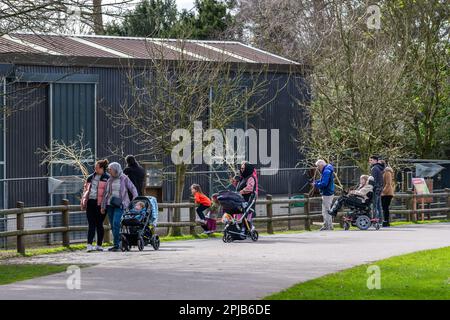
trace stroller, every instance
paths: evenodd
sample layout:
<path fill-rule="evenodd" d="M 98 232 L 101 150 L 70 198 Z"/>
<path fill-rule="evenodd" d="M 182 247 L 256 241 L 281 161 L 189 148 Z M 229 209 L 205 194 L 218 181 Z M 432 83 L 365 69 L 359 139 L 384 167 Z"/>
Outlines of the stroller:
<path fill-rule="evenodd" d="M 366 230 L 373 226 L 376 230 L 380 229 L 379 219 L 373 217 L 372 204 L 373 196 L 373 192 L 368 192 L 366 201 L 360 200 L 355 197 L 353 201 L 346 201 L 346 204 L 349 209 L 343 216 L 343 222 L 344 230 L 349 230 L 351 226 L 355 226 L 361 230 Z M 343 195 L 348 198 L 348 195 Z M 337 201 L 336 199 L 333 201 Z"/>
<path fill-rule="evenodd" d="M 158 250 L 160 246 L 160 241 L 159 237 L 155 232 L 155 227 L 149 223 L 156 224 L 158 213 L 158 207 L 156 198 L 149 196 L 139 196 L 134 199 L 126 210 L 121 219 L 121 251 L 130 251 L 132 246 L 137 246 L 139 251 L 143 250 L 146 245 L 151 244 L 154 250 Z M 131 212 L 137 202 L 143 202 L 145 206 L 143 214 Z"/>
<path fill-rule="evenodd" d="M 238 193 L 230 191 L 221 191 L 218 196 L 218 200 L 223 209 L 224 214 L 222 218 L 222 221 L 225 225 L 223 232 L 223 242 L 228 243 L 238 240 L 244 240 L 249 238 L 253 241 L 258 241 L 259 235 L 252 224 L 247 218 L 250 213 L 255 213 L 252 207 L 256 200 L 255 194 L 252 195 L 247 203 L 242 196 Z"/>

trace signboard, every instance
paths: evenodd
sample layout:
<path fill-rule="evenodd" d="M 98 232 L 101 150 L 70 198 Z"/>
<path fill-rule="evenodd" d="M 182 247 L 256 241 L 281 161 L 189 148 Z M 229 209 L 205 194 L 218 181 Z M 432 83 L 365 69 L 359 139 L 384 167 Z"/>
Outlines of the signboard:
<path fill-rule="evenodd" d="M 427 183 L 426 182 L 424 178 L 412 178 L 412 183 L 416 194 L 419 195 L 430 194 Z"/>

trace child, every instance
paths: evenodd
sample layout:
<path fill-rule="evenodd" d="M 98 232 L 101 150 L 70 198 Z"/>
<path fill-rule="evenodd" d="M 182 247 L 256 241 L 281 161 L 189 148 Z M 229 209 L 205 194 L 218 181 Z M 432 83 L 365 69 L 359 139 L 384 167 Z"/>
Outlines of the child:
<path fill-rule="evenodd" d="M 129 212 L 136 213 L 141 213 L 145 207 L 145 203 L 141 201 L 140 201 L 135 204 L 134 209 L 133 209 Z"/>
<path fill-rule="evenodd" d="M 198 203 L 198 206 L 196 210 L 198 216 L 200 220 L 201 225 L 204 230 L 204 233 L 209 233 L 208 230 L 209 230 L 206 224 L 206 218 L 204 212 L 206 210 L 210 208 L 211 206 L 211 201 L 203 192 L 199 184 L 193 184 L 190 189 L 193 196 L 194 196 L 194 200 L 197 205 Z"/>
<path fill-rule="evenodd" d="M 210 233 L 212 233 L 216 232 L 216 220 L 219 213 L 220 215 L 221 208 L 220 204 L 218 201 L 218 195 L 216 192 L 212 197 L 212 202 L 209 213 L 206 220 L 209 234 Z"/>

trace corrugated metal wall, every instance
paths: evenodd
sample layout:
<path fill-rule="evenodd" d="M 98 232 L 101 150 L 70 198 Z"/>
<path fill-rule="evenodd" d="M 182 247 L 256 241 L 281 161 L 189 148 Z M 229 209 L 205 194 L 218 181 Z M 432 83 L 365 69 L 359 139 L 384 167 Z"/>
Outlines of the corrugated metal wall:
<path fill-rule="evenodd" d="M 33 83 L 15 83 L 8 85 L 7 106 L 12 109 L 12 113 L 7 119 L 6 129 L 7 137 L 6 141 L 7 147 L 6 158 L 7 174 L 7 178 L 17 178 L 42 177 L 47 174 L 47 170 L 45 166 L 39 165 L 40 161 L 40 157 L 36 152 L 38 148 L 42 148 L 46 146 L 49 140 L 48 133 L 48 85 Z M 28 206 L 46 205 L 48 199 L 47 188 L 47 180 L 43 179 L 38 180 L 11 181 L 7 183 L 8 203 L 8 207 L 14 207 L 17 201 L 23 201 Z"/>
<path fill-rule="evenodd" d="M 119 68 L 84 67 L 80 68 L 70 67 L 36 66 L 17 66 L 19 72 L 73 74 L 95 74 L 99 76 L 97 91 L 97 101 L 98 105 L 97 112 L 97 158 L 107 157 L 111 161 L 119 161 L 123 164 L 125 160 L 111 154 L 111 149 L 124 143 L 123 153 L 128 154 L 141 154 L 143 150 L 133 141 L 123 141 L 120 134 L 111 124 L 106 114 L 106 110 L 115 110 L 130 97 L 126 70 Z M 297 110 L 296 99 L 308 100 L 307 90 L 299 90 L 298 83 L 304 79 L 300 77 L 293 78 L 286 74 L 273 74 L 272 77 L 277 80 L 272 82 L 268 88 L 269 92 L 266 99 L 271 99 L 270 94 L 277 94 L 276 98 L 268 104 L 267 109 L 254 119 L 249 120 L 253 127 L 270 129 L 275 128 L 280 129 L 280 167 L 285 168 L 293 168 L 301 157 L 294 143 L 295 132 L 292 126 L 292 120 L 296 117 L 302 117 L 302 113 Z M 273 194 L 287 193 L 287 187 L 286 180 L 281 175 L 261 177 L 260 182 L 263 190 Z M 23 126 L 28 126 L 30 122 L 34 122 L 36 126 L 39 126 L 42 134 L 42 128 L 48 125 L 47 120 L 42 119 L 43 113 L 34 119 L 26 119 Z M 304 182 L 300 174 L 299 176 L 292 178 L 293 183 L 291 187 L 294 193 Z M 35 141 L 34 145 L 29 145 L 27 149 L 32 153 L 38 147 L 42 147 L 47 141 Z M 165 196 L 172 196 L 169 191 L 174 189 L 172 181 L 167 181 L 164 186 Z M 26 161 L 28 166 L 43 169 L 39 167 L 37 159 L 34 157 Z M 8 143 L 8 150 L 13 149 L 14 143 L 17 144 L 20 139 Z M 35 198 L 31 203 L 40 202 L 42 198 Z M 197 178 L 189 177 L 187 185 Z M 207 183 L 207 178 L 198 177 L 202 182 Z M 205 166 L 200 166 L 195 170 L 206 170 Z M 188 197 L 190 193 L 186 192 L 183 196 Z M 12 170 L 18 170 L 14 164 Z M 72 96 L 72 99 L 79 99 L 79 97 Z M 299 85 L 305 86 L 304 82 Z"/>

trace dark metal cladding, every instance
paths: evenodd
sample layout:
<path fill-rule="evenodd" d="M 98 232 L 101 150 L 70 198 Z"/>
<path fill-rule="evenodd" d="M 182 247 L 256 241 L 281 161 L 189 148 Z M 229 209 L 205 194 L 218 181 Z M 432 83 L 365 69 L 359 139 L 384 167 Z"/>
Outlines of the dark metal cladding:
<path fill-rule="evenodd" d="M 104 158 L 124 164 L 124 159 L 112 155 L 112 148 L 123 146 L 123 154 L 142 154 L 142 148 L 131 140 L 123 141 L 122 134 L 112 126 L 106 112 L 118 111 L 119 106 L 131 99 L 128 73 L 138 74 L 143 71 L 141 63 L 137 68 L 122 59 L 112 58 L 115 54 L 91 47 L 85 51 L 93 55 L 86 64 L 78 64 L 75 56 L 52 56 L 40 52 L 42 60 L 35 63 L 22 60 L 14 65 L 15 75 L 32 74 L 34 80 L 42 74 L 42 79 L 59 79 L 51 75 L 62 75 L 61 79 L 65 79 L 64 75 L 89 75 L 90 83 L 66 83 L 53 85 L 54 95 L 50 97 L 49 84 L 44 82 L 33 91 L 12 89 L 30 87 L 31 83 L 16 82 L 8 88 L 16 93 L 8 101 L 9 105 L 19 109 L 24 105 L 29 107 L 29 111 L 16 113 L 7 120 L 7 178 L 12 179 L 24 177 L 43 177 L 47 175 L 47 168 L 39 164 L 40 160 L 36 150 L 50 144 L 50 100 L 54 98 L 53 107 L 58 109 L 57 102 L 63 109 L 60 113 L 54 111 L 54 117 L 60 117 L 53 125 L 53 133 L 65 139 L 75 138 L 82 125 L 91 142 L 93 127 L 88 114 L 93 107 L 89 102 L 95 88 L 97 93 L 96 106 L 96 148 L 97 158 Z M 294 140 L 296 132 L 292 124 L 294 119 L 304 119 L 305 114 L 298 102 L 308 103 L 310 96 L 304 76 L 300 73 L 291 74 L 283 67 L 289 67 L 288 61 L 255 51 L 253 55 L 251 49 L 233 42 L 230 47 L 225 47 L 225 43 L 208 41 L 204 47 L 197 42 L 186 42 L 183 48 L 193 54 L 213 59 L 222 59 L 221 55 L 228 56 L 230 61 L 241 64 L 243 57 L 247 59 L 259 59 L 258 63 L 272 61 L 276 64 L 266 76 L 268 81 L 265 96 L 258 102 L 266 106 L 257 116 L 248 120 L 248 128 L 266 129 L 280 129 L 280 168 L 293 168 L 302 157 L 296 147 Z M 29 205 L 47 205 L 49 201 L 46 178 L 29 182 L 9 182 L 8 187 L 8 206 L 12 208 L 19 199 Z M 153 45 L 160 49 L 160 45 L 140 39 L 89 37 L 82 37 L 93 43 L 133 57 L 148 58 L 148 47 Z M 260 188 L 262 193 L 283 194 L 297 191 L 304 183 L 300 170 L 288 173 L 283 170 L 272 176 L 260 176 Z M 186 179 L 185 200 L 190 196 L 188 188 L 191 183 L 201 183 L 207 191 L 210 180 L 208 174 L 189 174 Z M 73 54 L 84 54 L 84 44 L 65 38 L 54 37 L 56 43 L 71 46 Z M 164 201 L 172 200 L 174 193 L 173 175 L 167 174 L 164 184 Z M 162 46 L 166 59 L 176 59 L 180 52 L 169 47 L 181 48 L 182 44 L 169 40 L 169 46 Z M 36 38 L 28 36 L 22 38 L 44 48 L 52 49 Z M 100 65 L 96 62 L 106 56 L 112 63 L 107 65 Z M 210 166 L 202 165 L 188 170 L 201 171 L 208 171 Z M 40 50 L 34 50 L 30 47 L 28 51 L 38 58 Z M 0 55 L 0 63 L 11 63 L 4 55 Z M 242 66 L 252 65 L 258 67 L 255 63 L 242 62 Z M 219 50 L 211 50 L 206 46 L 215 46 Z M 221 48 L 238 57 L 221 52 Z M 16 46 L 20 49 L 21 45 L 12 43 L 11 48 Z M 3 42 L 7 41 L 0 37 L 0 49 Z M 52 63 L 46 62 L 48 57 L 52 57 Z M 170 159 L 165 159 L 165 163 L 170 165 Z M 8 81 L 18 81 L 11 77 Z M 40 103 L 30 103 L 30 101 L 40 101 Z M 61 199 L 54 197 L 56 203 Z M 86 108 L 76 107 L 81 104 Z M 262 97 L 255 97 L 256 101 Z"/>

